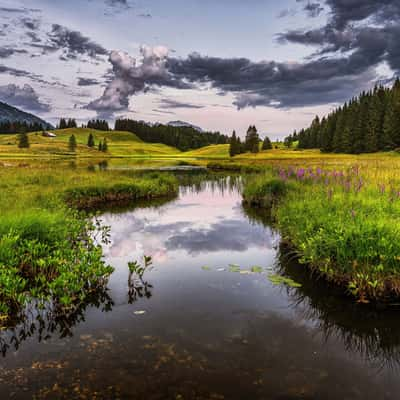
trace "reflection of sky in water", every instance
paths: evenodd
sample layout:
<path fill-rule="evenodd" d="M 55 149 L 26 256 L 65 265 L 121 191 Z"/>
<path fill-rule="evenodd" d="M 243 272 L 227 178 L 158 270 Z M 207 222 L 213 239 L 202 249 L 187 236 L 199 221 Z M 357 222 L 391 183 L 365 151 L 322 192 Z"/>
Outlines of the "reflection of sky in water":
<path fill-rule="evenodd" d="M 398 376 L 388 368 L 381 370 L 366 362 L 359 350 L 361 345 L 369 345 L 372 352 L 385 355 L 385 341 L 380 336 L 393 326 L 393 321 L 383 325 L 383 329 L 364 338 L 352 319 L 347 322 L 347 314 L 335 307 L 325 321 L 334 334 L 326 338 L 320 326 L 318 311 L 323 312 L 329 301 L 326 293 L 297 304 L 296 290 L 270 284 L 266 274 L 276 268 L 277 253 L 274 247 L 280 238 L 269 229 L 249 221 L 242 211 L 240 194 L 230 191 L 221 191 L 210 186 L 196 194 L 183 189 L 179 199 L 157 208 L 144 208 L 118 214 L 106 213 L 103 218 L 104 223 L 110 225 L 112 243 L 105 247 L 106 261 L 115 267 L 109 284 L 113 305 L 111 312 L 106 313 L 99 307 L 89 307 L 84 314 L 84 319 L 72 328 L 72 338 L 60 338 L 53 332 L 51 338 L 40 343 L 34 338 L 25 341 L 18 352 L 12 353 L 0 365 L 0 389 L 7 399 L 20 383 L 9 379 L 36 373 L 38 367 L 22 370 L 21 366 L 54 359 L 55 363 L 38 378 L 33 374 L 31 389 L 40 386 L 54 387 L 54 381 L 69 386 L 72 378 L 80 370 L 80 382 L 93 382 L 99 392 L 118 383 L 123 389 L 121 398 L 161 399 L 174 381 L 173 399 L 179 398 L 185 383 L 189 382 L 207 398 L 214 398 L 211 393 L 224 393 L 228 399 L 357 399 L 361 400 L 394 399 L 393 393 L 399 393 Z M 144 280 L 151 284 L 151 296 L 139 298 L 132 304 L 128 304 L 128 261 L 139 260 L 143 254 L 153 256 L 154 268 L 144 273 Z M 336 329 L 343 316 L 350 329 L 355 328 L 354 345 L 344 339 Z M 243 275 L 228 271 L 231 263 L 247 269 L 256 265 L 263 268 L 264 273 Z M 65 375 L 52 376 L 53 365 L 67 365 L 62 370 Z M 183 363 L 172 355 L 180 353 L 184 360 L 190 358 L 194 363 Z M 318 301 L 318 309 L 309 302 Z M 141 387 L 146 393 L 137 395 Z M 1 371 L 9 373 L 5 379 Z M 31 398 L 30 394 L 18 398 Z M 144 311 L 140 316 L 133 312 Z M 165 365 L 160 367 L 160 359 Z"/>
<path fill-rule="evenodd" d="M 260 225 L 251 225 L 243 213 L 240 205 L 241 199 L 239 193 L 225 192 L 222 197 L 220 192 L 214 192 L 209 188 L 201 193 L 190 193 L 182 194 L 179 200 L 156 209 L 142 209 L 120 215 L 105 214 L 103 218 L 105 224 L 112 226 L 112 244 L 105 249 L 106 258 L 114 261 L 118 258 L 137 258 L 143 253 L 153 256 L 154 261 L 160 264 L 176 258 L 179 251 L 179 258 L 190 256 L 194 257 L 209 252 L 228 252 L 239 257 L 241 253 L 254 249 L 267 251 L 272 249 L 276 239 L 270 232 Z M 228 261 L 234 263 L 235 258 Z"/>

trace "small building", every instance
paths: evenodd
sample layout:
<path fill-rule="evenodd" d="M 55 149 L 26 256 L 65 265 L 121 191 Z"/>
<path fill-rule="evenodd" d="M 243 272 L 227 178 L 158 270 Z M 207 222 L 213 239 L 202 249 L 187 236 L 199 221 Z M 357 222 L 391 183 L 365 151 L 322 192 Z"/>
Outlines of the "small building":
<path fill-rule="evenodd" d="M 42 136 L 45 137 L 53 138 L 57 137 L 57 135 L 51 132 L 45 131 L 43 131 Z"/>

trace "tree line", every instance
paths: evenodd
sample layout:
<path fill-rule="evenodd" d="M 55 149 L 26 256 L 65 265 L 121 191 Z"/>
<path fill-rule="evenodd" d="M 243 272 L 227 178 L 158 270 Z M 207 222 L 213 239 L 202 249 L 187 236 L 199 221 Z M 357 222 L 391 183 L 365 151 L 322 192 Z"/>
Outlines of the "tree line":
<path fill-rule="evenodd" d="M 41 123 L 35 122 L 34 123 L 20 122 L 19 121 L 13 122 L 6 120 L 8 121 L 1 121 L 0 124 L 0 133 L 4 134 L 13 133 L 20 133 L 33 132 L 40 131 L 45 128 L 44 127 Z"/>
<path fill-rule="evenodd" d="M 64 129 L 73 128 L 77 128 L 77 123 L 75 119 L 71 118 L 68 119 L 64 118 L 60 118 L 59 124 L 57 125 L 57 129 Z"/>
<path fill-rule="evenodd" d="M 118 119 L 115 123 L 115 130 L 120 131 L 128 131 L 134 133 L 143 141 L 153 143 L 161 143 L 178 148 L 179 150 L 184 151 L 195 149 L 215 144 L 227 144 L 229 141 L 229 137 L 218 132 L 202 132 L 190 127 L 177 127 L 161 124 L 151 125 L 144 122 L 128 119 Z"/>
<path fill-rule="evenodd" d="M 381 85 L 377 86 L 371 91 L 365 92 L 332 112 L 328 116 L 321 119 L 317 116 L 309 128 L 296 132 L 284 140 L 291 142 L 298 140 L 298 148 L 303 149 L 320 149 L 325 152 L 350 153 L 354 154 L 369 153 L 380 151 L 388 151 L 400 148 L 400 79 L 397 79 L 391 88 L 387 88 Z"/>
<path fill-rule="evenodd" d="M 246 135 L 245 140 L 242 142 L 239 136 L 236 135 L 236 131 L 233 131 L 232 135 L 229 142 L 229 151 L 230 157 L 236 156 L 236 155 L 248 152 L 254 153 L 258 153 L 260 150 L 260 146 L 261 140 L 258 133 L 257 128 L 253 125 L 248 128 Z M 267 135 L 262 142 L 261 150 L 267 150 L 272 149 L 272 143 Z"/>
<path fill-rule="evenodd" d="M 102 120 L 96 119 L 97 120 L 92 120 L 88 121 L 87 126 L 87 128 L 93 129 L 97 130 L 108 131 L 110 130 L 108 122 L 106 120 Z"/>

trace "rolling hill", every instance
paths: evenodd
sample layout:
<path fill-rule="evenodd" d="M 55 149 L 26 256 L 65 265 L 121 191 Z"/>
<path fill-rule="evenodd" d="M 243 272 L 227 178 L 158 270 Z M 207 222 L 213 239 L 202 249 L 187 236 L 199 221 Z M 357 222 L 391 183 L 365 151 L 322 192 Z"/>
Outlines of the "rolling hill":
<path fill-rule="evenodd" d="M 119 131 L 101 131 L 88 128 L 71 128 L 62 130 L 50 130 L 57 135 L 55 138 L 43 137 L 41 131 L 27 134 L 31 145 L 29 150 L 22 150 L 18 148 L 18 135 L 14 134 L 0 135 L 0 156 L 22 155 L 29 156 L 47 155 L 51 156 L 60 155 L 66 155 L 70 154 L 68 147 L 69 138 L 73 134 L 76 138 L 78 146 L 76 153 L 78 156 L 89 157 L 104 157 L 105 153 L 97 151 L 97 144 L 106 138 L 109 150 L 107 156 L 122 157 L 154 157 L 158 156 L 162 157 L 181 153 L 178 149 L 162 144 L 142 142 L 134 133 Z M 95 138 L 96 148 L 89 148 L 87 145 L 88 137 L 91 132 Z"/>

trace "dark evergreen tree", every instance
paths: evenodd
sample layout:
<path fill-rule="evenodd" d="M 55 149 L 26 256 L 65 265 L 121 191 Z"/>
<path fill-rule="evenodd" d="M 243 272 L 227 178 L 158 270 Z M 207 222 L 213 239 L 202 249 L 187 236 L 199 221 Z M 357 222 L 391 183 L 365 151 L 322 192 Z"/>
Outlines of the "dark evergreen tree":
<path fill-rule="evenodd" d="M 272 149 L 272 144 L 268 136 L 266 136 L 263 141 L 262 148 L 262 150 L 268 150 Z M 290 146 L 287 147 L 290 147 L 291 146 L 291 142 L 290 141 Z"/>
<path fill-rule="evenodd" d="M 59 122 L 58 129 L 66 129 L 67 127 L 67 123 L 65 119 L 66 118 L 61 118 Z"/>
<path fill-rule="evenodd" d="M 229 151 L 230 157 L 234 157 L 235 155 L 239 154 L 240 150 L 238 147 L 238 143 L 236 133 L 237 132 L 233 131 L 230 141 L 229 146 Z"/>
<path fill-rule="evenodd" d="M 88 141 L 87 146 L 91 148 L 95 147 L 95 141 L 94 137 L 92 133 L 90 133 L 88 137 Z"/>
<path fill-rule="evenodd" d="M 139 121 L 124 119 L 120 119 L 115 122 L 115 130 L 132 132 L 142 140 L 146 142 L 155 143 L 162 143 L 176 147 L 180 150 L 184 151 L 203 147 L 215 144 L 227 144 L 231 141 L 229 137 L 218 132 L 202 132 L 190 127 L 179 127 L 160 124 L 152 125 Z"/>
<path fill-rule="evenodd" d="M 69 139 L 69 149 L 71 152 L 75 152 L 77 147 L 77 143 L 76 139 L 74 135 L 71 135 Z"/>
<path fill-rule="evenodd" d="M 100 140 L 98 146 L 98 151 L 103 151 L 103 144 Z"/>
<path fill-rule="evenodd" d="M 259 147 L 260 139 L 257 130 L 255 126 L 250 126 L 248 129 L 246 136 L 245 143 L 245 150 L 253 153 L 258 153 L 259 151 Z"/>
<path fill-rule="evenodd" d="M 0 122 L 0 135 L 3 134 L 30 132 L 38 132 L 44 130 L 42 129 L 47 129 L 47 126 L 43 126 L 42 124 L 35 122 L 37 123 L 28 123 L 24 121 L 14 121 L 12 122 L 8 120 L 3 120 L 1 121 Z"/>
<path fill-rule="evenodd" d="M 400 80 L 397 78 L 392 88 L 386 88 L 382 86 L 377 86 L 371 91 L 362 93 L 334 111 L 321 120 L 317 116 L 313 121 L 310 127 L 295 133 L 299 148 L 304 149 L 318 148 L 325 152 L 361 153 L 392 150 L 400 146 Z M 285 138 L 285 143 L 289 143 L 294 138 L 294 134 Z"/>
<path fill-rule="evenodd" d="M 102 146 L 102 150 L 103 152 L 107 152 L 108 150 L 108 145 L 107 140 L 108 139 L 104 138 Z"/>
<path fill-rule="evenodd" d="M 21 132 L 19 136 L 18 147 L 21 149 L 25 149 L 30 147 L 29 138 L 26 132 Z"/>
<path fill-rule="evenodd" d="M 111 130 L 109 128 L 108 122 L 106 120 L 102 120 L 96 119 L 98 120 L 92 120 L 88 121 L 87 126 L 87 128 L 95 129 L 98 130 L 107 131 Z"/>

